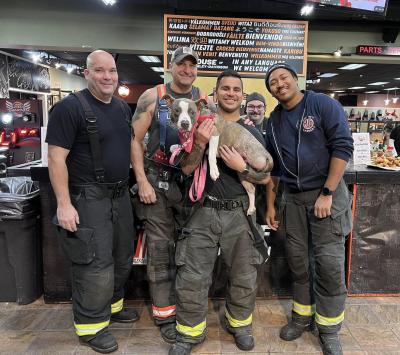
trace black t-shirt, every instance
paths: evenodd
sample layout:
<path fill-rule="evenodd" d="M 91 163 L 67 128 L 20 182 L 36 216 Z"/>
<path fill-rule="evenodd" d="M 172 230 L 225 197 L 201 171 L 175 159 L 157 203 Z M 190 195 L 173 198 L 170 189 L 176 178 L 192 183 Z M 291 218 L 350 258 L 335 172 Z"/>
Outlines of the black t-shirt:
<path fill-rule="evenodd" d="M 58 146 L 70 150 L 66 161 L 69 177 L 70 184 L 90 183 L 96 181 L 94 171 L 93 162 L 86 125 L 85 116 L 82 106 L 76 97 L 70 95 L 54 106 L 50 114 L 46 140 L 47 144 Z M 115 182 L 123 180 L 128 177 L 130 166 L 130 143 L 131 137 L 129 124 L 131 112 L 129 106 L 124 102 L 118 102 L 118 98 L 113 97 L 111 103 L 107 104 L 96 99 L 86 88 L 82 92 L 97 118 L 103 165 L 105 172 L 105 182 Z"/>
<path fill-rule="evenodd" d="M 208 195 L 213 196 L 220 199 L 235 199 L 246 194 L 246 192 L 240 181 L 238 176 L 238 172 L 229 168 L 224 162 L 221 158 L 217 158 L 217 163 L 220 175 L 218 179 L 214 182 L 211 178 L 208 170 L 207 174 L 207 178 L 205 188 L 205 193 Z M 259 130 L 255 127 L 244 124 L 243 119 L 236 122 L 243 126 L 265 147 L 265 142 Z"/>

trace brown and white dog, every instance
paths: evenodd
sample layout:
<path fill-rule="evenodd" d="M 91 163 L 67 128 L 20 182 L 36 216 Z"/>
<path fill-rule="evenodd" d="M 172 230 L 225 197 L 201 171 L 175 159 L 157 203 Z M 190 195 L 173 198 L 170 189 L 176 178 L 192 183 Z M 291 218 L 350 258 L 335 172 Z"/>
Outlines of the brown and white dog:
<path fill-rule="evenodd" d="M 263 146 L 247 129 L 236 122 L 229 121 L 224 119 L 220 116 L 216 115 L 214 121 L 216 129 L 209 143 L 208 156 L 208 160 L 211 178 L 215 181 L 219 176 L 219 170 L 217 165 L 218 147 L 225 145 L 236 150 L 243 158 L 258 174 L 252 174 L 252 178 L 240 174 L 239 177 L 249 197 L 249 207 L 247 213 L 249 215 L 255 213 L 255 188 L 253 183 L 258 183 L 265 179 L 269 174 L 273 167 L 273 161 L 271 156 Z M 168 95 L 165 97 L 170 108 L 170 114 L 171 122 L 175 124 L 179 130 L 186 131 L 190 131 L 196 123 L 197 112 L 206 108 L 207 103 L 201 99 L 195 102 L 189 99 L 174 99 Z"/>

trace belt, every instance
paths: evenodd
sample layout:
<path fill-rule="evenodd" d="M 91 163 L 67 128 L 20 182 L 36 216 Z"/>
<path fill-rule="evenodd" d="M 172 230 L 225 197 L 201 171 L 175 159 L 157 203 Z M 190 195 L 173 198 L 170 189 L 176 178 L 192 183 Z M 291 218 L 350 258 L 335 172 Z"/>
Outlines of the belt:
<path fill-rule="evenodd" d="M 168 170 L 164 170 L 164 169 L 160 167 L 160 168 L 147 167 L 145 170 L 146 174 L 152 174 L 156 176 L 157 176 L 158 179 L 162 181 L 168 182 L 172 180 L 174 176 L 178 175 Z"/>
<path fill-rule="evenodd" d="M 100 190 L 103 194 L 103 196 L 113 199 L 123 196 L 127 189 L 129 184 L 128 180 L 125 180 L 114 183 L 96 183 L 81 185 L 73 185 L 69 186 L 70 193 L 74 194 L 78 194 L 83 193 L 88 190 Z"/>
<path fill-rule="evenodd" d="M 284 186 L 284 192 L 292 194 L 296 194 L 308 192 L 317 190 L 321 190 L 321 188 L 315 188 L 307 190 L 301 190 L 301 191 L 295 188 L 290 188 L 289 186 L 285 185 Z"/>
<path fill-rule="evenodd" d="M 233 210 L 235 209 L 243 206 L 243 204 L 241 200 L 218 199 L 212 196 L 206 196 L 203 202 L 203 206 L 205 207 L 209 207 L 214 208 L 218 210 Z"/>

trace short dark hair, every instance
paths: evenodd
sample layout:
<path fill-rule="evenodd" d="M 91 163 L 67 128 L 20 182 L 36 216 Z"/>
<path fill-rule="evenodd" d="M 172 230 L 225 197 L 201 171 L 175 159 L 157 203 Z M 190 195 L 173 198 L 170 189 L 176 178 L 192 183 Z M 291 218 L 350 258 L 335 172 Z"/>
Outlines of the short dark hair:
<path fill-rule="evenodd" d="M 217 79 L 216 86 L 216 90 L 217 90 L 219 86 L 222 79 L 222 78 L 227 77 L 235 77 L 239 79 L 240 80 L 242 89 L 243 89 L 243 84 L 242 79 L 239 73 L 231 69 L 227 69 L 220 73 L 220 74 Z"/>

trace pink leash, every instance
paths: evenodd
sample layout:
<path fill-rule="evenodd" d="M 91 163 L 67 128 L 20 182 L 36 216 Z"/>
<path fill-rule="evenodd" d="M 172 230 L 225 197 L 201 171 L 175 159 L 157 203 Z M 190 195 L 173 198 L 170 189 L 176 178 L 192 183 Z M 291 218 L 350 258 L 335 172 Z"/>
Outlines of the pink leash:
<path fill-rule="evenodd" d="M 204 159 L 196 169 L 194 174 L 194 178 L 191 186 L 189 192 L 189 196 L 192 202 L 196 202 L 200 200 L 204 191 L 205 187 L 207 168 L 207 159 L 204 155 Z"/>

